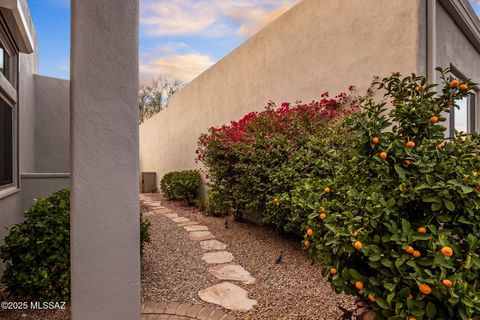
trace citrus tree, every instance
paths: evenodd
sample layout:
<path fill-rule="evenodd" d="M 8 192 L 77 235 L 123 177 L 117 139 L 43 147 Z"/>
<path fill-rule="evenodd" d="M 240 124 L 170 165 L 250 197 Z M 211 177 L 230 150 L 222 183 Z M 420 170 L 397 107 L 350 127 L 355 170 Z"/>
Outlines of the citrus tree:
<path fill-rule="evenodd" d="M 321 260 L 325 266 L 324 270 L 336 291 L 361 296 L 377 314 L 379 318 L 400 319 L 468 319 L 480 317 L 479 257 L 480 219 L 480 178 L 479 135 L 458 133 L 453 137 L 447 137 L 444 115 L 457 106 L 455 102 L 470 94 L 474 85 L 469 81 L 451 78 L 448 70 L 439 69 L 442 84 L 438 85 L 429 84 L 424 77 L 413 75 L 402 77 L 397 73 L 374 84 L 385 91 L 385 99 L 380 103 L 369 97 L 363 102 L 359 111 L 346 118 L 343 124 L 352 135 L 348 141 L 349 147 L 335 173 L 331 177 L 309 179 L 290 193 L 289 199 L 293 217 L 304 217 L 304 235 L 303 245 L 313 258 Z"/>

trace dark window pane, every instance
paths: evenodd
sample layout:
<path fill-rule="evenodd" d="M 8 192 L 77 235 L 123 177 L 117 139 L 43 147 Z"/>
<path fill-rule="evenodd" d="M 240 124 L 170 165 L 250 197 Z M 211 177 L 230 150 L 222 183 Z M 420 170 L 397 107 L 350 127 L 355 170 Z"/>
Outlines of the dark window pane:
<path fill-rule="evenodd" d="M 9 184 L 13 183 L 13 134 L 12 130 L 13 128 L 12 123 L 13 125 L 12 109 L 7 103 L 0 99 L 0 186 Z"/>

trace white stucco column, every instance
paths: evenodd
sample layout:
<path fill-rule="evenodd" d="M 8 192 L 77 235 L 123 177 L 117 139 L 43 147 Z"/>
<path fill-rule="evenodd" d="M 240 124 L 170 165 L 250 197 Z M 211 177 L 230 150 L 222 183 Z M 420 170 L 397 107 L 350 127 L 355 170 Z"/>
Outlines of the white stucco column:
<path fill-rule="evenodd" d="M 71 246 L 72 284 L 72 316 L 74 320 L 86 320 L 105 319 L 125 320 L 140 319 L 140 279 L 138 149 L 138 0 L 72 0 L 71 43 Z"/>

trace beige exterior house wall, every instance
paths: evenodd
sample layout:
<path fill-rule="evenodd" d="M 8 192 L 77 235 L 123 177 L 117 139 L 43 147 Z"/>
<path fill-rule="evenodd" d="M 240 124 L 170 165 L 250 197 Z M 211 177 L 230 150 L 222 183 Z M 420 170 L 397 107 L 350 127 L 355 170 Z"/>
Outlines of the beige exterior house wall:
<path fill-rule="evenodd" d="M 436 61 L 438 66 L 450 67 L 453 71 L 457 73 L 456 76 L 463 78 L 463 77 L 472 79 L 473 82 L 480 83 L 480 45 L 475 45 L 468 37 L 475 36 L 457 24 L 447 10 L 446 6 L 439 4 L 436 8 Z M 477 124 L 476 128 L 480 128 L 480 110 L 478 106 L 480 106 L 480 95 L 477 93 L 477 114 L 476 120 Z M 471 15 L 477 19 L 476 15 L 472 10 Z M 449 126 L 449 120 L 447 116 L 447 126 Z M 480 25 L 480 21 L 473 21 L 479 23 Z"/>
<path fill-rule="evenodd" d="M 299 100 L 308 101 L 318 98 L 323 91 L 334 93 L 345 91 L 350 84 L 357 85 L 361 92 L 367 88 L 375 75 L 386 75 L 395 70 L 403 73 L 425 72 L 425 24 L 421 16 L 426 14 L 425 1 L 384 0 L 345 0 L 341 1 L 319 0 L 303 0 L 275 21 L 190 83 L 173 97 L 168 108 L 140 126 L 140 161 L 141 171 L 156 171 L 159 180 L 166 172 L 197 167 L 194 161 L 197 137 L 210 127 L 220 125 L 239 118 L 248 112 L 262 110 L 269 100 L 278 102 Z"/>
<path fill-rule="evenodd" d="M 8 233 L 7 228 L 19 223 L 23 220 L 23 212 L 34 203 L 34 199 L 45 196 L 61 188 L 69 186 L 69 81 L 44 77 L 35 75 L 38 71 L 38 46 L 36 32 L 29 13 L 26 1 L 22 0 L 20 4 L 33 40 L 33 54 L 19 53 L 18 76 L 18 132 L 18 187 L 5 195 L 0 195 L 0 244 Z M 3 265 L 0 260 L 0 275 L 3 271 Z"/>

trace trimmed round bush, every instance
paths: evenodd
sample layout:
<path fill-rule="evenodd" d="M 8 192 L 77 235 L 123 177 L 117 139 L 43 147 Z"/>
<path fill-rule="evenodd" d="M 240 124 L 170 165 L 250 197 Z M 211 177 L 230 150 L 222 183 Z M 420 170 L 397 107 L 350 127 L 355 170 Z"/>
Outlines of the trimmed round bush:
<path fill-rule="evenodd" d="M 163 177 L 160 184 L 162 193 L 167 199 L 174 200 L 185 200 L 188 204 L 192 204 L 194 200 L 198 198 L 198 194 L 201 183 L 201 178 L 199 172 L 195 170 L 186 170 L 182 171 L 176 171 L 168 173 Z"/>

